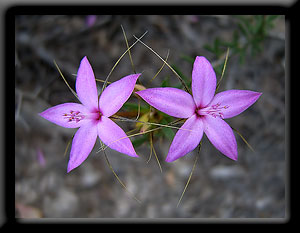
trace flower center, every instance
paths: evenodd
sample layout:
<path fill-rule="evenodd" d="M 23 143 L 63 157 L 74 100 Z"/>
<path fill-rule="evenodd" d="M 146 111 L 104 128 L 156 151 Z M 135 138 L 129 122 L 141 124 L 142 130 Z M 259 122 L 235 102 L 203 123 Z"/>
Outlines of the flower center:
<path fill-rule="evenodd" d="M 99 111 L 92 113 L 84 114 L 79 111 L 74 111 L 72 110 L 68 113 L 64 113 L 63 116 L 69 122 L 75 122 L 77 123 L 84 119 L 93 119 L 98 121 L 101 120 L 102 113 Z"/>
<path fill-rule="evenodd" d="M 99 111 L 98 110 L 95 114 L 95 118 L 98 122 L 99 121 L 101 120 L 101 116 L 104 115 Z"/>
<path fill-rule="evenodd" d="M 216 118 L 217 117 L 224 118 L 223 110 L 229 108 L 229 106 L 227 105 L 223 106 L 222 107 L 220 103 L 217 103 L 217 104 L 207 107 L 201 109 L 196 109 L 196 113 L 200 116 L 206 115 L 210 115 Z"/>

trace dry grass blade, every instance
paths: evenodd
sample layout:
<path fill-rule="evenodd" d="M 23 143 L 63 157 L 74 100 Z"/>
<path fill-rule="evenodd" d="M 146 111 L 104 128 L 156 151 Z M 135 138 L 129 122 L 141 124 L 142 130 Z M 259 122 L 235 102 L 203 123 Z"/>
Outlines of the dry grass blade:
<path fill-rule="evenodd" d="M 123 137 L 119 139 L 114 141 L 110 144 L 111 146 L 111 144 L 123 139 L 132 137 L 145 134 L 148 133 L 161 129 L 163 126 L 167 126 L 177 123 L 183 119 L 178 119 L 172 122 L 167 125 L 163 125 L 159 127 L 142 132 L 137 133 Z M 102 151 L 107 149 L 110 146 L 104 146 L 102 143 L 102 145 L 98 151 L 95 153 L 98 153 Z M 176 128 L 180 129 L 177 127 L 176 127 Z M 187 128 L 186 130 L 188 130 Z"/>
<path fill-rule="evenodd" d="M 69 139 L 69 140 L 66 147 L 64 154 L 64 158 L 65 157 L 69 147 L 75 134 L 70 138 L 72 139 Z"/>
<path fill-rule="evenodd" d="M 136 36 L 134 36 L 137 41 L 138 41 L 151 51 L 161 60 L 167 65 L 180 81 L 184 87 L 187 92 L 191 94 L 191 92 L 188 87 L 185 83 L 184 81 L 179 75 L 165 60 L 156 52 L 150 47 L 146 44 L 140 40 L 141 39 L 136 37 Z"/>
<path fill-rule="evenodd" d="M 193 130 L 181 128 L 180 127 L 172 126 L 172 124 L 170 123 L 166 125 L 157 123 L 150 122 L 146 122 L 138 120 L 131 119 L 119 116 L 117 117 L 110 117 L 110 118 L 121 121 L 127 121 L 132 122 L 145 124 L 157 126 L 172 128 L 177 129 L 190 131 L 192 132 Z M 179 119 L 180 121 L 183 119 Z"/>
<path fill-rule="evenodd" d="M 136 74 L 136 72 L 132 58 L 130 50 L 128 50 L 128 54 L 129 56 L 132 67 L 134 73 Z M 124 29 L 122 25 L 121 26 L 121 27 L 124 37 L 126 43 L 127 49 L 129 49 L 129 46 L 126 34 Z"/>
<path fill-rule="evenodd" d="M 200 142 L 198 152 L 195 159 L 192 169 L 186 184 L 183 191 L 177 204 L 177 209 L 179 205 L 188 186 L 190 181 L 195 168 L 196 164 L 197 163 L 201 148 L 202 144 L 202 142 Z"/>
<path fill-rule="evenodd" d="M 144 34 L 130 46 L 121 56 L 114 65 L 110 72 L 105 80 L 105 81 L 101 90 L 100 95 L 101 95 L 103 91 L 106 87 L 108 82 L 108 80 L 113 71 L 120 61 L 125 55 L 139 40 L 140 39 L 144 37 L 146 35 L 147 31 Z"/>
<path fill-rule="evenodd" d="M 69 85 L 62 73 L 55 60 L 53 60 L 54 63 L 60 74 L 67 86 L 76 98 L 80 101 L 76 93 Z"/>
<path fill-rule="evenodd" d="M 153 132 L 151 132 L 150 135 L 150 145 L 151 149 L 150 156 L 151 158 L 152 152 L 152 150 L 154 154 L 157 162 L 160 169 L 161 174 L 162 172 L 162 168 L 157 155 L 153 144 Z M 149 159 L 147 162 L 148 163 L 150 161 L 150 157 Z"/>
<path fill-rule="evenodd" d="M 141 135 L 155 131 L 160 129 L 163 127 L 158 127 L 156 128 L 142 132 L 137 133 L 130 135 L 126 136 L 114 141 L 109 145 L 105 146 L 104 145 L 102 146 L 101 147 L 96 153 L 98 153 L 107 149 L 110 145 L 126 138 L 128 138 L 136 136 Z"/>
<path fill-rule="evenodd" d="M 112 167 L 105 152 L 106 151 L 103 151 L 106 162 L 108 165 L 110 169 L 114 175 L 117 180 L 126 191 L 130 194 L 132 198 L 138 202 L 140 205 L 141 203 L 141 201 L 136 197 L 135 196 L 135 195 L 128 190 L 126 186 L 121 180 Z M 100 140 L 102 147 L 103 145 L 103 144 Z"/>
<path fill-rule="evenodd" d="M 95 78 L 96 81 L 104 83 L 105 81 L 106 80 L 96 79 Z M 111 84 L 111 82 L 106 82 L 109 84 Z"/>
<path fill-rule="evenodd" d="M 242 136 L 240 132 L 232 127 L 231 127 L 242 139 L 249 148 L 251 150 L 254 152 L 255 152 L 251 145 L 248 143 L 246 139 Z"/>
<path fill-rule="evenodd" d="M 135 120 L 138 120 L 140 116 L 141 106 L 141 100 L 139 96 L 138 99 L 138 109 L 137 116 Z"/>
<path fill-rule="evenodd" d="M 143 90 L 147 89 L 142 85 L 138 84 L 135 84 L 134 89 L 138 91 Z M 104 83 L 106 81 L 99 79 L 95 79 L 96 81 Z M 111 84 L 113 82 L 107 82 L 107 84 Z M 136 97 L 138 97 L 137 95 Z"/>
<path fill-rule="evenodd" d="M 216 93 L 219 88 L 221 80 L 222 81 L 224 74 L 228 59 L 229 53 L 229 47 L 228 47 L 225 59 L 224 66 L 223 65 L 222 73 L 220 79 L 217 84 L 216 89 Z"/>
<path fill-rule="evenodd" d="M 152 157 L 153 149 L 153 145 L 151 143 L 151 136 L 150 139 L 150 152 L 149 159 L 148 157 L 147 163 L 149 163 Z"/>
<path fill-rule="evenodd" d="M 162 172 L 162 168 L 157 155 L 154 147 L 153 146 L 153 151 L 159 167 L 160 169 L 161 174 Z"/>
<path fill-rule="evenodd" d="M 150 81 L 151 82 L 155 79 L 164 67 L 166 63 L 163 63 L 161 67 L 155 75 Z M 169 56 L 169 51 L 168 49 L 167 55 L 165 61 L 167 61 Z"/>
<path fill-rule="evenodd" d="M 135 128 L 131 130 L 126 132 L 126 135 L 130 135 L 132 133 L 136 131 L 139 131 L 137 130 L 139 129 Z"/>

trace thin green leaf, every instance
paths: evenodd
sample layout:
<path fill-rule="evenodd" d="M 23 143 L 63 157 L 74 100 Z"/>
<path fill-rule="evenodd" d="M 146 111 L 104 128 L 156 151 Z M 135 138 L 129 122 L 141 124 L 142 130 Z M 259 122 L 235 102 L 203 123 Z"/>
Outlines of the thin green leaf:
<path fill-rule="evenodd" d="M 169 77 L 168 75 L 162 82 L 161 87 L 169 87 L 170 86 Z"/>
<path fill-rule="evenodd" d="M 140 137 L 133 140 L 132 143 L 134 147 L 139 147 L 140 146 L 148 140 L 148 136 L 146 135 L 144 135 Z"/>
<path fill-rule="evenodd" d="M 162 131 L 165 137 L 171 140 L 173 140 L 173 139 L 175 135 L 174 131 L 172 129 L 168 128 L 162 128 Z M 168 124 L 168 122 L 164 119 L 160 122 L 163 124 Z"/>
<path fill-rule="evenodd" d="M 184 82 L 188 82 L 188 79 L 181 71 L 175 64 L 172 64 L 171 66 L 177 73 L 184 81 Z"/>
<path fill-rule="evenodd" d="M 205 49 L 210 52 L 214 53 L 215 54 L 216 53 L 214 48 L 211 46 L 207 44 L 206 44 L 202 47 Z"/>
<path fill-rule="evenodd" d="M 266 22 L 269 28 L 272 28 L 274 26 L 274 22 L 272 22 L 280 16 L 281 15 L 270 15 L 266 16 Z"/>
<path fill-rule="evenodd" d="M 194 63 L 194 58 L 186 55 L 181 55 L 181 58 L 186 61 L 192 64 Z"/>
<path fill-rule="evenodd" d="M 128 102 L 127 102 L 122 106 L 122 110 L 129 111 L 138 111 L 139 107 L 139 104 L 132 103 Z M 140 112 L 144 113 L 144 112 L 149 110 L 148 107 L 147 107 L 144 105 L 140 105 Z"/>
<path fill-rule="evenodd" d="M 246 27 L 242 24 L 240 23 L 238 23 L 238 27 L 241 33 L 247 38 L 249 38 L 249 34 Z"/>

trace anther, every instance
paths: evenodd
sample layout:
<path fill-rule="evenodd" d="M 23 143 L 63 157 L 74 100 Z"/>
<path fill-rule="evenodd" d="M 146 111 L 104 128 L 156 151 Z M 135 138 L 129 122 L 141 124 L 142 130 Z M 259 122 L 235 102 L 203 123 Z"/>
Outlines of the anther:
<path fill-rule="evenodd" d="M 213 105 L 212 106 L 201 109 L 196 110 L 197 114 L 202 115 L 210 115 L 214 117 L 215 118 L 219 117 L 223 119 L 224 119 L 224 115 L 222 111 L 224 109 L 226 109 L 230 107 L 227 105 L 223 106 L 222 107 L 220 103 L 218 103 Z"/>
<path fill-rule="evenodd" d="M 80 120 L 84 119 L 84 115 L 80 115 L 80 111 L 76 111 L 76 112 L 71 110 L 70 113 L 70 114 L 65 113 L 63 114 L 64 118 L 68 119 L 68 123 L 69 122 L 75 121 L 77 124 Z"/>

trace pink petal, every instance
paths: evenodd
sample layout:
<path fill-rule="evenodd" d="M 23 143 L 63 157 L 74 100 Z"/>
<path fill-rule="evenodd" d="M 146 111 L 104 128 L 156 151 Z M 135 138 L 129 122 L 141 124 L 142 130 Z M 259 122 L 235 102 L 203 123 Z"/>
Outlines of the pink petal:
<path fill-rule="evenodd" d="M 105 89 L 101 95 L 99 101 L 99 107 L 102 114 L 108 117 L 116 113 L 123 105 L 128 99 L 132 93 L 133 90 L 135 85 L 138 78 L 141 74 L 132 74 L 134 75 L 129 75 L 111 84 L 106 88 Z"/>
<path fill-rule="evenodd" d="M 222 112 L 223 116 L 224 119 L 233 117 L 241 113 L 251 106 L 251 105 L 255 103 L 262 93 L 252 91 L 244 90 L 230 90 L 222 92 L 221 92 L 215 95 L 215 96 L 209 106 L 213 106 L 214 105 L 219 104 L 220 111 Z"/>
<path fill-rule="evenodd" d="M 76 90 L 78 97 L 83 105 L 84 105 L 91 110 L 90 111 L 96 112 L 98 109 L 98 96 L 95 78 L 92 68 L 86 56 L 81 60 L 80 66 L 77 73 L 76 86 Z"/>
<path fill-rule="evenodd" d="M 196 107 L 192 96 L 188 93 L 182 90 L 175 88 L 165 87 L 160 88 L 152 88 L 136 92 L 140 97 L 144 99 L 147 103 L 159 110 L 171 116 L 179 118 L 188 118 L 194 114 Z"/>
<path fill-rule="evenodd" d="M 95 144 L 97 137 L 97 126 L 96 122 L 92 120 L 88 120 L 79 128 L 74 137 L 72 143 L 72 147 L 71 149 L 67 172 L 69 173 L 72 170 L 80 165 L 88 156 L 92 150 Z"/>
<path fill-rule="evenodd" d="M 81 126 L 82 124 L 86 119 L 86 115 L 88 114 L 88 110 L 84 105 L 76 103 L 67 103 L 58 105 L 55 106 L 50 108 L 39 114 L 41 116 L 47 120 L 60 126 L 67 128 L 76 128 Z M 70 119 L 73 115 L 74 119 Z"/>
<path fill-rule="evenodd" d="M 203 124 L 201 119 L 199 116 L 198 118 L 196 114 L 187 119 L 187 120 L 178 131 L 175 136 L 170 147 L 166 160 L 168 162 L 172 162 L 185 155 L 195 149 L 201 140 L 203 135 Z"/>
<path fill-rule="evenodd" d="M 210 141 L 218 150 L 231 159 L 236 160 L 238 156 L 236 139 L 231 128 L 225 121 L 218 117 L 215 118 L 211 116 L 204 116 L 201 118 L 203 121 L 203 125 L 204 131 Z"/>
<path fill-rule="evenodd" d="M 109 147 L 121 153 L 126 154 L 132 157 L 139 157 L 136 153 L 130 140 L 122 129 L 115 123 L 107 117 L 102 115 L 100 123 L 98 123 L 98 135 L 102 142 Z"/>
<path fill-rule="evenodd" d="M 192 87 L 193 97 L 195 102 L 197 106 L 202 108 L 209 104 L 210 102 L 213 98 L 216 88 L 216 76 L 212 66 L 208 60 L 204 57 L 197 56 L 194 63 L 192 74 Z"/>

